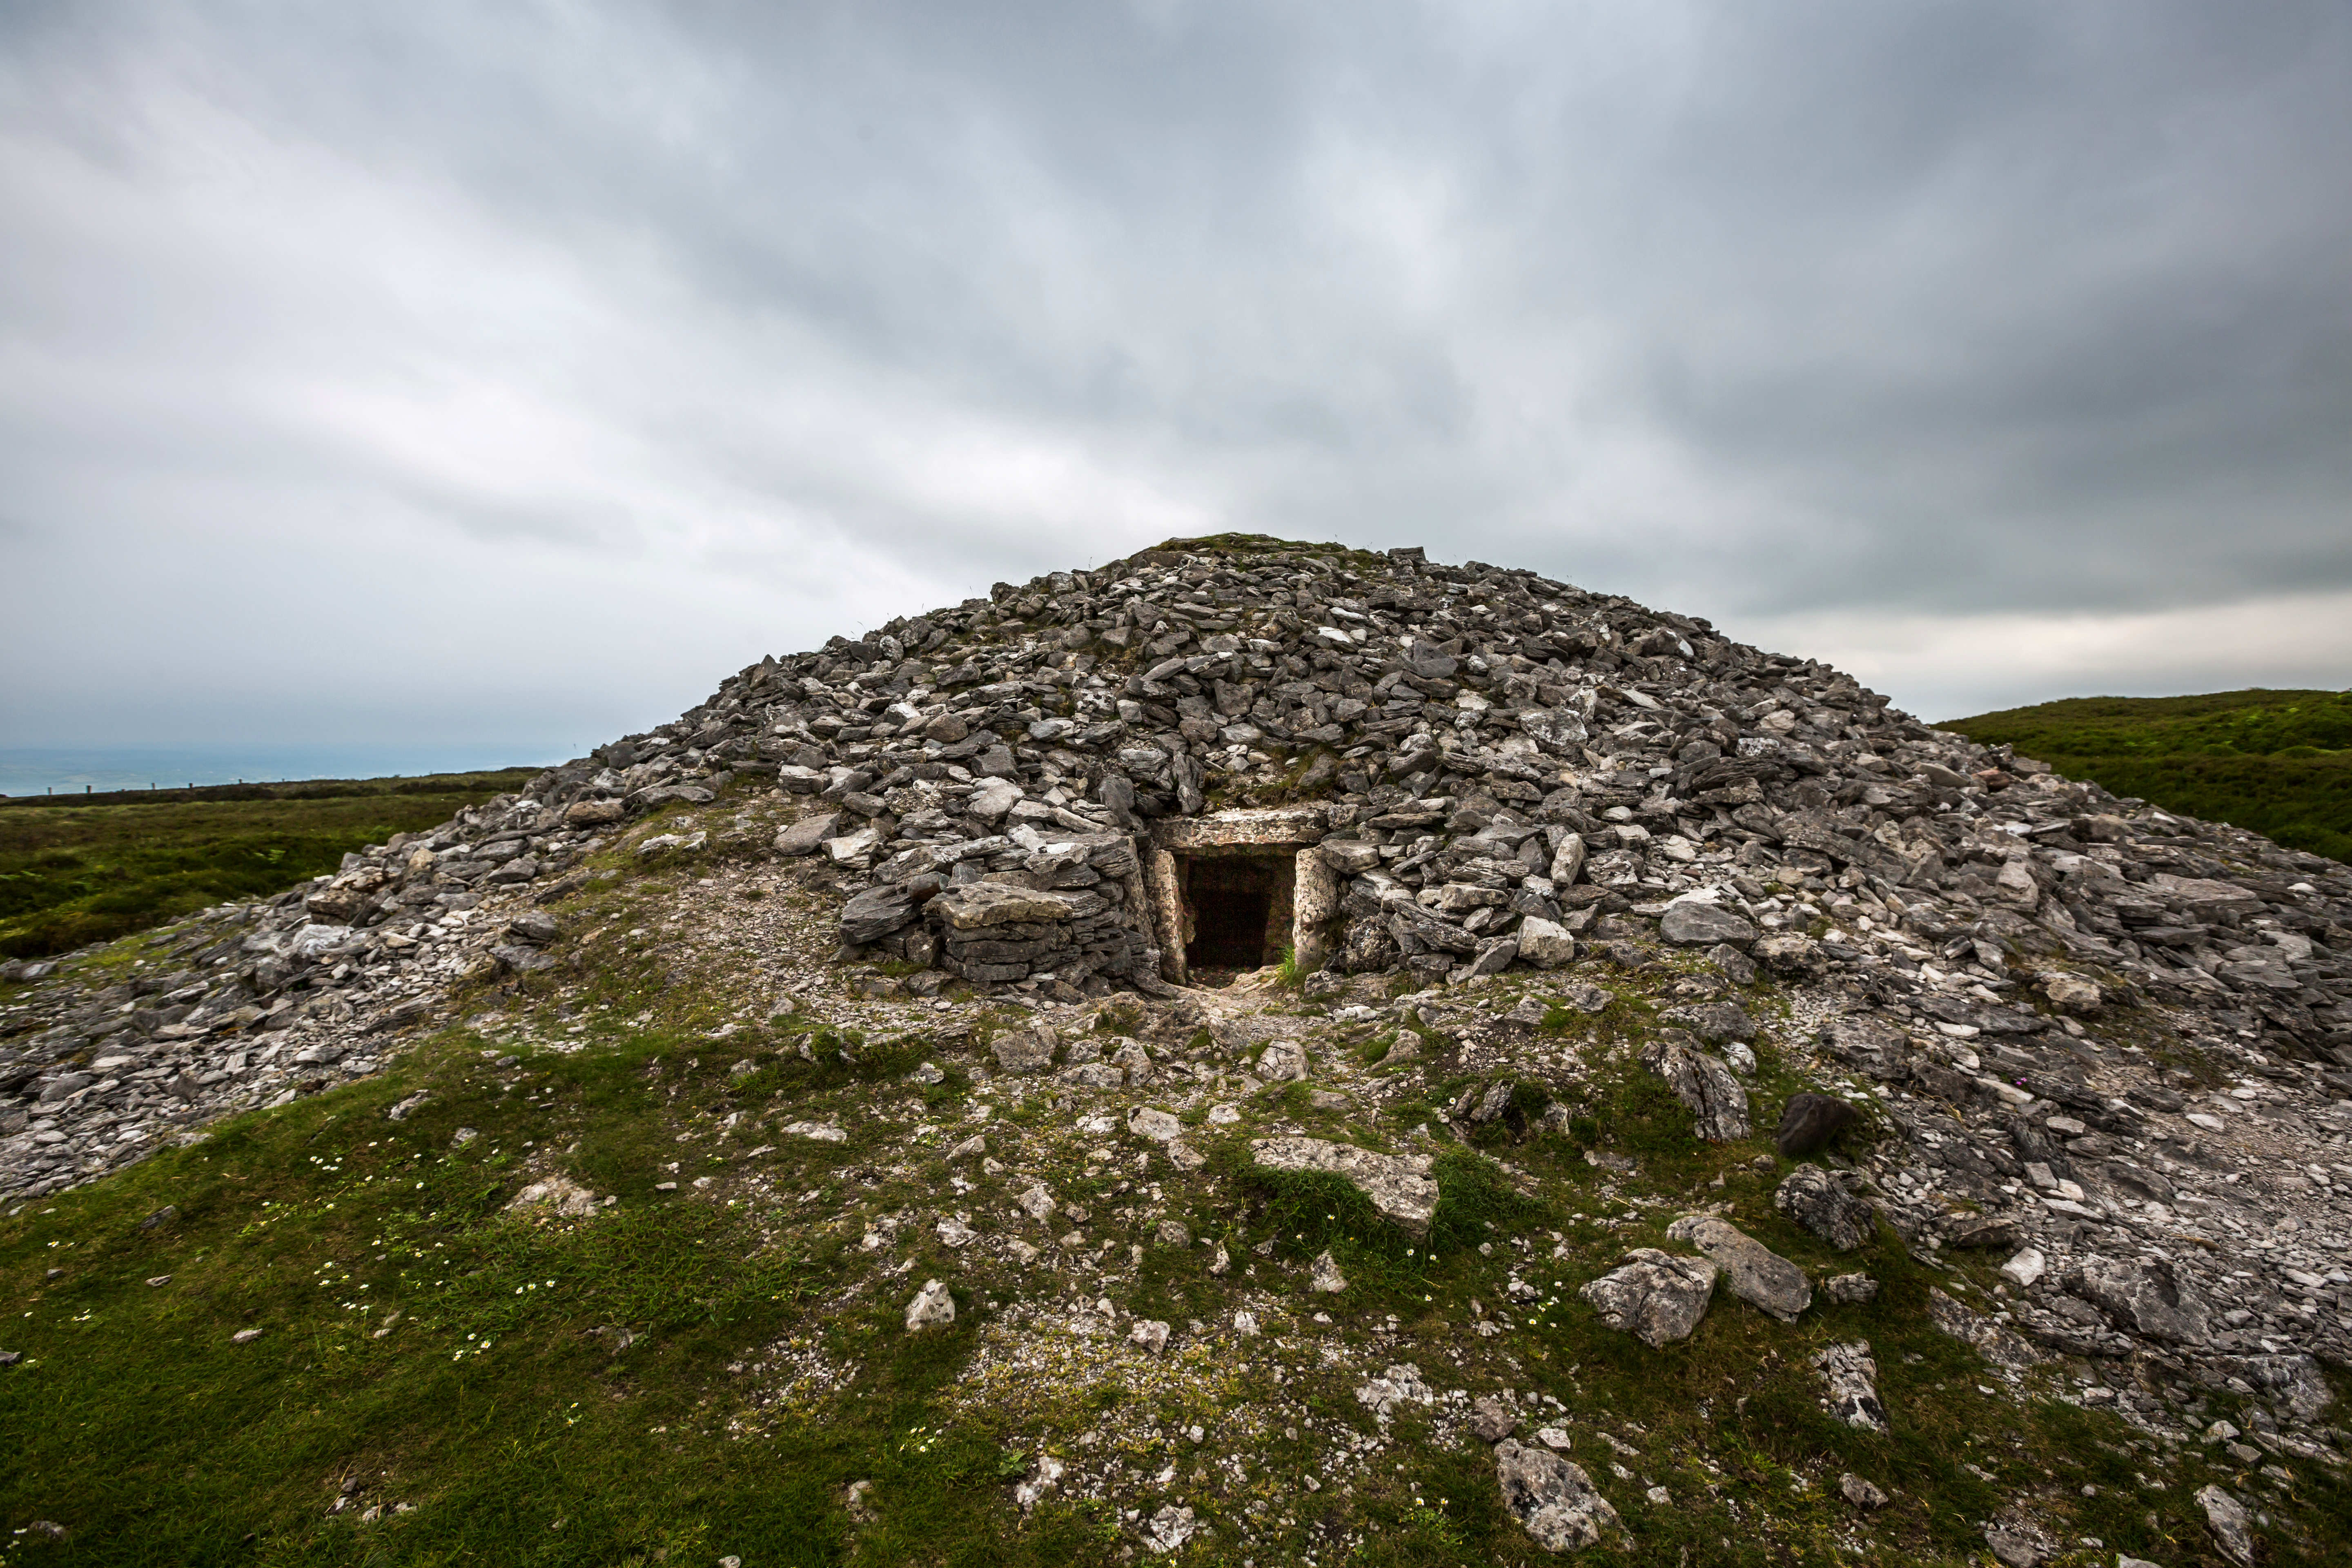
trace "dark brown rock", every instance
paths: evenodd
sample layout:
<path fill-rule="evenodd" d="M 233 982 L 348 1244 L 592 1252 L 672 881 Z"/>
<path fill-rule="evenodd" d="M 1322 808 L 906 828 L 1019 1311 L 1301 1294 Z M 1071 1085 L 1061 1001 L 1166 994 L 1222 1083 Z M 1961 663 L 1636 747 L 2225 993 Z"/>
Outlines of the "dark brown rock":
<path fill-rule="evenodd" d="M 1785 1158 L 1801 1158 L 1826 1146 L 1843 1128 L 1857 1119 L 1853 1106 L 1833 1098 L 1811 1093 L 1801 1093 L 1792 1097 L 1785 1105 L 1776 1135 L 1776 1146 Z"/>

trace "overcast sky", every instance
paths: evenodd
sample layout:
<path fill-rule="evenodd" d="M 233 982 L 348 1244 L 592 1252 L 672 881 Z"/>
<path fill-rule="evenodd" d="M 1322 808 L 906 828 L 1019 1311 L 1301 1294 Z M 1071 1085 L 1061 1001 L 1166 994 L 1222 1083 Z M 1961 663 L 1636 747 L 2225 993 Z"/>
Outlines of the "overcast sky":
<path fill-rule="evenodd" d="M 564 754 L 669 718 L 757 658 L 1177 534 L 1234 528 L 1531 566 L 1842 665 L 1930 720 L 2061 695 L 2352 683 L 2352 7 L 2328 3 L 1509 5 L 1049 4 L 120 4 L 13 0 L 0 22 L 0 736 L 16 745 L 412 738 Z"/>

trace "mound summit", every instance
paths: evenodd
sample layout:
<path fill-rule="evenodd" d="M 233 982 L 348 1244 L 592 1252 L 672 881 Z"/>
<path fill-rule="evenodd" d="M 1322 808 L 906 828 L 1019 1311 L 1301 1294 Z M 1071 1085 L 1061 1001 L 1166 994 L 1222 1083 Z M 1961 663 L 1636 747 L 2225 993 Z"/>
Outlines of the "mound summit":
<path fill-rule="evenodd" d="M 1885 1447 L 1958 1407 L 1889 1351 L 1916 1332 L 1966 1358 L 1965 1397 L 2093 1415 L 2146 1473 L 2106 1525 L 2233 1560 L 2343 1548 L 2297 1496 L 2340 1484 L 2352 1243 L 2338 1192 L 2352 1175 L 2352 869 L 2232 828 L 2175 816 L 1916 721 L 1836 669 L 1731 642 L 1707 624 L 1504 567 L 1223 534 L 1042 578 L 742 669 L 696 709 L 275 899 L 1 975 L 0 1197 L 50 1199 L 241 1114 L 368 1088 L 437 1039 L 501 1061 L 618 1049 L 632 1029 L 691 1028 L 715 1095 L 811 1068 L 763 1103 L 713 1100 L 707 1174 L 593 1192 L 550 1138 L 501 1179 L 558 1226 L 596 1226 L 615 1205 L 775 1205 L 774 1234 L 830 1228 L 858 1237 L 799 1332 L 860 1299 L 905 1309 L 902 1332 L 964 1334 L 954 1408 L 990 1412 L 1021 1462 L 998 1486 L 1008 1523 L 1082 1501 L 1108 1510 L 1110 1550 L 1204 1561 L 1339 1559 L 1413 1522 L 1387 1480 L 1408 1452 L 1475 1453 L 1485 1555 L 1648 1552 L 1685 1530 L 1827 1530 L 1856 1552 L 2032 1563 L 2074 1550 L 2096 1492 L 1987 1449 L 1965 1461 Z M 1708 1435 L 1761 1366 L 1819 1406 L 1770 1484 Z M 941 1102 L 901 1103 L 833 1058 L 899 1061 Z M 850 1396 L 856 1369 L 808 1365 L 772 1404 Z M 1048 1398 L 1114 1374 L 1150 1397 L 1102 1410 Z M 1254 1450 L 1281 1435 L 1287 1479 L 1260 1486 Z M 818 1171 L 850 1175 L 822 1205 L 786 1203 Z"/>

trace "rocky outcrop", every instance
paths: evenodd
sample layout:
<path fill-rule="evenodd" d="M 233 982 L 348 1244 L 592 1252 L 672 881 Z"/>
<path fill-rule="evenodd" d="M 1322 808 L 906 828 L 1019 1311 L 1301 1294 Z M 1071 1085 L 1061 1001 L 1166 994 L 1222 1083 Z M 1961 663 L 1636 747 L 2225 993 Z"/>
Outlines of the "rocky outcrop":
<path fill-rule="evenodd" d="M 1660 1078 L 1692 1113 L 1696 1136 L 1710 1142 L 1726 1142 L 1746 1138 L 1750 1131 L 1747 1094 L 1724 1061 L 1696 1048 L 1686 1035 L 1677 1039 L 1672 1030 L 1643 1047 L 1642 1064 Z"/>
<path fill-rule="evenodd" d="M 1526 1445 L 1507 1437 L 1495 1447 L 1497 1477 L 1504 1505 L 1540 1548 L 1555 1553 L 1580 1551 L 1597 1543 L 1606 1531 L 1619 1527 L 1618 1512 L 1598 1491 L 1581 1468 L 1541 1447 Z"/>
<path fill-rule="evenodd" d="M 1708 1259 L 1677 1256 L 1649 1247 L 1633 1250 L 1623 1265 L 1584 1284 L 1579 1292 L 1610 1328 L 1632 1334 L 1654 1349 L 1691 1337 L 1706 1310 L 1718 1270 Z"/>
<path fill-rule="evenodd" d="M 1838 1251 L 1850 1251 L 1864 1245 L 1875 1233 L 1875 1208 L 1827 1172 L 1808 1164 L 1792 1173 L 1774 1192 L 1774 1206 Z"/>
<path fill-rule="evenodd" d="M 1439 1197 L 1438 1184 L 1428 1175 L 1429 1162 L 1389 1155 L 1350 1145 L 1305 1136 L 1255 1140 L 1249 1144 L 1253 1159 L 1260 1165 L 1274 1171 L 1330 1174 L 1342 1178 L 1365 1194 L 1379 1215 L 1416 1236 L 1425 1235 Z"/>

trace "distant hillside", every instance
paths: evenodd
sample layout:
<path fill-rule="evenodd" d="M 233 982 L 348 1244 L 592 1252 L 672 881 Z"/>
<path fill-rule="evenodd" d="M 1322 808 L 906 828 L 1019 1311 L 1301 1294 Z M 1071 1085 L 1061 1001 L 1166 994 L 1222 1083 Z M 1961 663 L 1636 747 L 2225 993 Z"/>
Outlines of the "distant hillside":
<path fill-rule="evenodd" d="M 2257 689 L 2156 699 L 2099 697 L 2066 700 L 1947 721 L 1940 726 L 1988 745 L 2010 744 L 2020 753 L 2045 761 L 2068 776 L 2094 781 L 2116 794 L 2141 796 L 2165 808 L 2257 831 L 2284 845 L 2352 861 L 2352 692 Z"/>
<path fill-rule="evenodd" d="M 459 809 L 521 785 L 533 770 L 515 770 L 375 780 L 320 780 L 71 796 L 0 799 L 0 959 L 41 957 L 141 931 L 220 901 L 269 895 L 296 881 L 339 868 L 343 855 L 402 832 L 436 826 Z"/>

